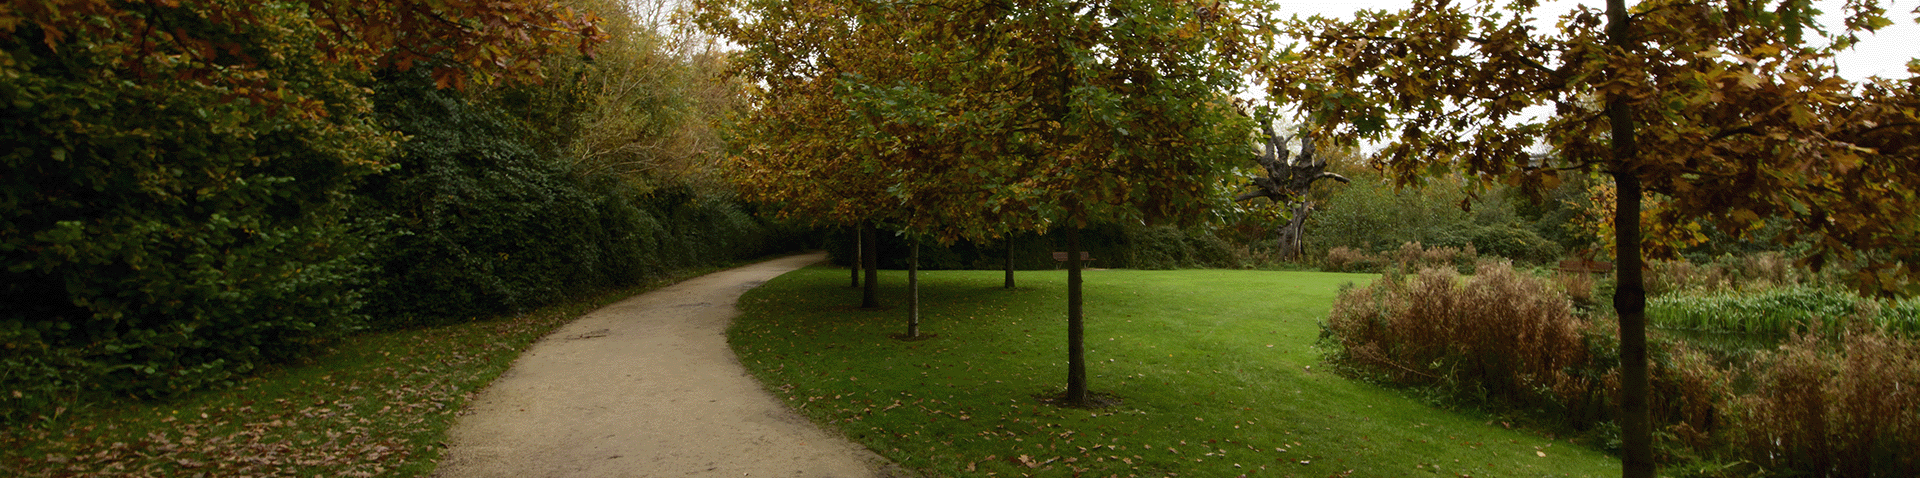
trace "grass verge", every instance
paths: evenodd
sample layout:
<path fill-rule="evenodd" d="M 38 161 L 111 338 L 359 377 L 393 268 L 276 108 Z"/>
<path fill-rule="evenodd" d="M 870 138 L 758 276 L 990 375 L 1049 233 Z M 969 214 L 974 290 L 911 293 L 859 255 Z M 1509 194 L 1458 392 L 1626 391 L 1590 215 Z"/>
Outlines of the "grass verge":
<path fill-rule="evenodd" d="M 1041 400 L 1065 386 L 1064 271 L 1023 273 L 1020 289 L 1002 290 L 1000 272 L 946 271 L 922 273 L 923 329 L 939 337 L 921 341 L 898 341 L 888 335 L 904 331 L 904 309 L 858 310 L 857 292 L 846 288 L 845 270 L 814 267 L 786 274 L 747 294 L 728 338 L 744 364 L 776 395 L 804 413 L 897 462 L 935 476 L 1618 476 L 1618 462 L 1601 452 L 1506 427 L 1486 417 L 1434 409 L 1419 399 L 1323 371 L 1315 340 L 1341 283 L 1371 281 L 1372 275 L 1273 271 L 1087 271 L 1086 280 L 1090 388 L 1120 400 L 1118 405 L 1094 411 L 1052 407 Z M 902 297 L 903 274 L 882 275 L 887 297 Z"/>
<path fill-rule="evenodd" d="M 225 389 L 205 391 L 166 401 L 115 400 L 78 406 L 41 421 L 0 430 L 0 476 L 39 477 L 100 476 L 157 477 L 236 476 L 424 476 L 433 470 L 444 449 L 446 433 L 471 397 L 502 373 L 533 342 L 583 314 L 638 293 L 725 268 L 713 267 L 682 272 L 659 280 L 546 307 L 527 313 L 450 326 L 354 336 L 307 363 L 283 366 L 240 381 Z"/>

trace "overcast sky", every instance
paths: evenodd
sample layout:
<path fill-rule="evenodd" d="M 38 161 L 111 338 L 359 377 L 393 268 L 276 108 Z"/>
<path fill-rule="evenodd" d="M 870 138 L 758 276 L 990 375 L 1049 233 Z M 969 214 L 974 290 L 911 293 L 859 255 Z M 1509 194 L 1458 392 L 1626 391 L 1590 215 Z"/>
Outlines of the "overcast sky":
<path fill-rule="evenodd" d="M 1894 0 L 1887 9 L 1890 17 L 1895 24 L 1870 36 L 1862 35 L 1862 42 L 1853 49 L 1840 55 L 1836 60 L 1840 75 L 1851 80 L 1857 80 L 1873 75 L 1894 78 L 1907 78 L 1906 62 L 1920 55 L 1920 25 L 1915 25 L 1913 9 L 1920 4 L 1920 0 Z M 1364 9 L 1404 9 L 1412 3 L 1408 0 L 1277 0 L 1281 16 L 1297 14 L 1303 17 L 1315 14 L 1351 18 L 1354 11 Z M 1535 11 L 1548 25 L 1575 5 L 1584 3 L 1599 8 L 1605 8 L 1602 0 L 1546 0 Z M 1828 10 L 1822 21 L 1830 30 L 1839 28 L 1839 11 L 1845 2 L 1837 0 L 1821 0 L 1815 2 L 1817 8 Z M 1472 0 L 1461 0 L 1462 5 Z"/>

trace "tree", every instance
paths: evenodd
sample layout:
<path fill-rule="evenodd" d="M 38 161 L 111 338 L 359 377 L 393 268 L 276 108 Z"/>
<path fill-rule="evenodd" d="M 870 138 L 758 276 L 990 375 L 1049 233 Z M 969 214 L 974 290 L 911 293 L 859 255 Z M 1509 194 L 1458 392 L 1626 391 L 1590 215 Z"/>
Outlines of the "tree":
<path fill-rule="evenodd" d="M 1339 174 L 1325 171 L 1329 162 L 1316 155 L 1316 149 L 1310 136 L 1302 134 L 1300 152 L 1297 158 L 1285 148 L 1289 138 L 1277 135 L 1270 124 L 1262 124 L 1264 151 L 1254 159 L 1262 166 L 1265 176 L 1256 176 L 1252 181 L 1253 189 L 1234 197 L 1235 203 L 1264 197 L 1276 204 L 1284 204 L 1289 211 L 1288 221 L 1276 229 L 1276 243 L 1282 260 L 1294 260 L 1303 255 L 1303 226 L 1315 206 L 1307 198 L 1314 183 L 1328 178 L 1343 183 L 1351 183 L 1349 179 Z"/>
<path fill-rule="evenodd" d="M 700 20 L 745 47 L 739 60 L 743 72 L 768 85 L 761 95 L 763 119 L 749 118 L 742 133 L 755 144 L 742 154 L 754 189 L 765 185 L 762 199 L 780 202 L 786 210 L 837 218 L 874 216 L 873 209 L 888 208 L 888 223 L 935 240 L 987 239 L 1015 232 L 1069 228 L 1069 252 L 1078 248 L 1071 231 L 1094 221 L 1195 220 L 1217 200 L 1209 189 L 1227 159 L 1245 152 L 1246 122 L 1235 118 L 1224 98 L 1240 82 L 1236 72 L 1244 41 L 1229 4 L 1202 7 L 1133 0 L 1083 2 L 950 0 L 927 2 L 813 2 L 800 6 L 779 2 L 705 3 Z M 1069 404 L 1089 405 L 1083 349 L 1079 280 L 1069 279 Z M 802 103 L 819 106 L 805 122 L 775 118 Z M 783 185 L 766 185 L 775 174 L 808 179 Z M 1070 254 L 1069 277 L 1079 276 L 1078 254 Z M 808 151 L 778 145 L 807 144 Z"/>
<path fill-rule="evenodd" d="M 1620 322 L 1622 387 L 1619 415 L 1626 477 L 1651 476 L 1655 468 L 1649 417 L 1641 238 L 1642 190 L 1670 198 L 1657 221 L 1707 220 L 1735 234 L 1749 231 L 1765 217 L 1792 217 L 1798 233 L 1819 237 L 1815 258 L 1869 249 L 1885 253 L 1873 276 L 1914 272 L 1919 205 L 1908 199 L 1920 188 L 1916 81 L 1853 84 L 1835 77 L 1828 58 L 1857 32 L 1888 24 L 1875 2 L 1850 2 L 1847 26 L 1831 35 L 1832 46 L 1812 45 L 1804 34 L 1819 31 L 1811 1 L 1646 1 L 1629 9 L 1623 0 L 1610 0 L 1605 11 L 1581 7 L 1562 17 L 1559 31 L 1542 33 L 1529 22 L 1535 2 L 1453 4 L 1418 0 L 1409 10 L 1362 12 L 1355 20 L 1297 19 L 1286 23 L 1287 34 L 1307 41 L 1275 56 L 1267 66 L 1272 96 L 1295 102 L 1321 133 L 1349 145 L 1363 137 L 1393 140 L 1376 158 L 1404 184 L 1451 168 L 1484 181 L 1500 180 L 1537 191 L 1554 183 L 1562 170 L 1598 169 L 1615 179 L 1616 304 Z M 1526 151 L 1539 143 L 1553 148 L 1553 161 L 1540 161 Z M 1554 116 L 1532 118 L 1523 109 L 1552 106 Z"/>

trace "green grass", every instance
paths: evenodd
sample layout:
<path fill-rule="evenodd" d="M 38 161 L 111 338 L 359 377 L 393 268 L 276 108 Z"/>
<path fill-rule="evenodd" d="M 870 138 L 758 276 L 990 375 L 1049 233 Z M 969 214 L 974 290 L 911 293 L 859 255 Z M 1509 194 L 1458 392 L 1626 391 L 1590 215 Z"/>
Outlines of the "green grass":
<path fill-rule="evenodd" d="M 354 336 L 309 363 L 285 366 L 244 379 L 229 388 L 205 391 L 166 401 L 111 399 L 73 406 L 43 420 L 0 429 L 0 476 L 423 476 L 432 472 L 443 450 L 446 433 L 471 396 L 498 376 L 534 341 L 587 312 L 635 294 L 715 270 L 710 268 L 676 274 L 670 278 L 539 309 L 530 313 L 451 326 Z"/>
<path fill-rule="evenodd" d="M 1086 277 L 1090 388 L 1122 399 L 1120 405 L 1093 411 L 1053 407 L 1039 399 L 1062 390 L 1065 378 L 1064 272 L 1023 272 L 1018 290 L 1000 289 L 1000 272 L 942 271 L 922 273 L 923 330 L 939 337 L 921 341 L 897 341 L 887 336 L 904 331 L 904 310 L 858 311 L 856 291 L 847 288 L 844 269 L 810 268 L 785 275 L 747 294 L 729 337 L 742 361 L 778 396 L 804 413 L 905 466 L 937 476 L 1328 476 L 1350 472 L 1359 476 L 1618 476 L 1618 462 L 1601 452 L 1506 427 L 1486 417 L 1434 409 L 1418 398 L 1323 371 L 1314 343 L 1340 283 L 1371 281 L 1370 275 L 1305 272 L 1237 271 L 1088 271 Z M 882 274 L 888 305 L 903 305 L 903 273 Z"/>

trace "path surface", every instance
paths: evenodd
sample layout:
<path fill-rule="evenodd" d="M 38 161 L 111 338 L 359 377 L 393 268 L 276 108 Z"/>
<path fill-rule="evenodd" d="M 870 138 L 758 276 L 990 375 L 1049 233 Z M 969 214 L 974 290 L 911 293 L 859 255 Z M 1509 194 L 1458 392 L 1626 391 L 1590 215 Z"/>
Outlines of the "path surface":
<path fill-rule="evenodd" d="M 749 377 L 725 342 L 724 329 L 737 312 L 733 305 L 744 291 L 784 273 L 825 259 L 818 253 L 783 258 L 710 274 L 621 301 L 588 314 L 538 342 L 474 400 L 469 411 L 451 430 L 448 450 L 435 475 L 450 478 L 481 477 L 543 478 L 552 477 L 826 477 L 859 478 L 892 476 L 894 467 L 864 448 L 822 431 L 788 408 Z"/>

